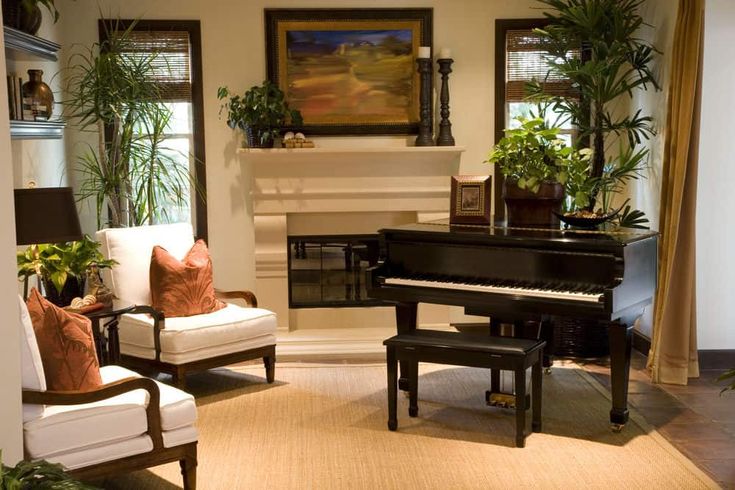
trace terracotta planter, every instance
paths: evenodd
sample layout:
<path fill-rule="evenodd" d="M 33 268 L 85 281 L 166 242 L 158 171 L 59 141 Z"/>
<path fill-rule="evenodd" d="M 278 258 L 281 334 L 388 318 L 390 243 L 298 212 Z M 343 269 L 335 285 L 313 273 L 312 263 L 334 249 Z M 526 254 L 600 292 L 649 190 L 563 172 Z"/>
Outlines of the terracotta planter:
<path fill-rule="evenodd" d="M 514 181 L 505 180 L 503 188 L 503 196 L 507 209 L 507 218 L 508 226 L 515 227 L 536 227 L 555 228 L 559 226 L 559 218 L 552 213 L 561 213 L 561 208 L 564 196 L 564 190 L 562 185 L 558 183 L 543 183 L 537 193 L 533 193 L 527 190 L 519 188 Z"/>

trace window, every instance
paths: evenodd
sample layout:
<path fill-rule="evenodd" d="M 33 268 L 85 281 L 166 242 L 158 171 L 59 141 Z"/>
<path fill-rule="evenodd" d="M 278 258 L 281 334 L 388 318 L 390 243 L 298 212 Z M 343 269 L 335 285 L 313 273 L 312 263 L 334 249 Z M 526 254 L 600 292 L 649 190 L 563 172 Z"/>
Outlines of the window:
<path fill-rule="evenodd" d="M 153 78 L 161 87 L 162 101 L 173 114 L 165 131 L 166 139 L 165 146 L 170 149 L 169 156 L 189 168 L 195 176 L 202 192 L 189 188 L 187 204 L 180 208 L 171 202 L 166 208 L 168 222 L 191 222 L 199 238 L 207 239 L 207 217 L 206 202 L 202 195 L 206 195 L 206 185 L 203 108 L 200 21 L 124 20 L 115 23 L 118 29 L 124 29 L 134 23 L 134 27 L 129 36 L 129 57 L 157 55 L 153 60 Z M 105 35 L 104 21 L 100 21 L 99 31 L 101 37 Z"/>
<path fill-rule="evenodd" d="M 549 73 L 545 59 L 546 51 L 539 36 L 532 31 L 548 24 L 545 19 L 514 19 L 504 20 L 500 19 L 496 21 L 495 72 L 495 143 L 504 136 L 503 129 L 519 124 L 513 119 L 519 116 L 530 116 L 536 109 L 535 104 L 526 101 L 525 84 L 533 80 L 543 82 L 545 92 L 556 95 L 569 95 L 574 93 L 569 80 L 556 77 Z M 500 172 L 496 170 L 494 187 L 495 205 L 495 220 L 504 219 L 504 204 L 502 198 L 503 177 Z M 559 119 L 552 113 L 546 113 L 546 119 L 549 124 L 561 127 L 560 136 L 572 145 L 574 135 L 574 129 L 570 122 Z M 579 56 L 579 53 L 569 53 L 569 56 Z"/>

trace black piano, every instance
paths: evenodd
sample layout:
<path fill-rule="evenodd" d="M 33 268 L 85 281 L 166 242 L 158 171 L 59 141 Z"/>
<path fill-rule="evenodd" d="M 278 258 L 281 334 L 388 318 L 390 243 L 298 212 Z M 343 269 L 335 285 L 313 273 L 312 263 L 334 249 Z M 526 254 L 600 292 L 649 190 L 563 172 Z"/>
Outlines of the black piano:
<path fill-rule="evenodd" d="M 385 261 L 368 271 L 368 293 L 371 297 L 395 302 L 398 333 L 416 329 L 417 304 L 421 302 L 462 306 L 468 314 L 491 317 L 491 332 L 496 333 L 500 322 L 517 323 L 536 319 L 542 324 L 555 316 L 571 317 L 609 322 L 612 405 L 609 422 L 618 431 L 628 420 L 627 396 L 633 322 L 652 301 L 656 284 L 657 258 L 657 234 L 652 231 L 610 227 L 603 231 L 509 228 L 502 226 L 482 226 L 450 225 L 447 219 L 383 229 L 380 233 L 385 246 Z M 406 371 L 402 365 L 400 387 L 407 387 Z"/>

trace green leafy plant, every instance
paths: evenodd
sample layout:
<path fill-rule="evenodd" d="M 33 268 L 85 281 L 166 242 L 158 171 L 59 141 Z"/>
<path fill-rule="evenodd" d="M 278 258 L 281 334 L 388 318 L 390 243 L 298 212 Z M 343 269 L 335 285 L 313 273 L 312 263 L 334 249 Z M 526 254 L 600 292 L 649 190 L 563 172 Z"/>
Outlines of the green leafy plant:
<path fill-rule="evenodd" d="M 66 108 L 68 117 L 82 131 L 97 133 L 97 146 L 87 145 L 86 150 L 77 158 L 77 168 L 81 176 L 79 198 L 94 200 L 99 228 L 105 220 L 109 209 L 109 224 L 113 227 L 134 226 L 168 221 L 167 207 L 183 207 L 192 188 L 203 197 L 203 191 L 188 166 L 189 154 L 180 159 L 181 153 L 167 146 L 166 131 L 172 117 L 172 111 L 163 103 L 160 84 L 155 80 L 157 53 L 145 53 L 131 49 L 130 34 L 135 26 L 135 22 L 123 29 L 118 22 L 105 23 L 106 40 L 71 56 L 68 71 Z"/>
<path fill-rule="evenodd" d="M 56 244 L 46 244 L 34 245 L 23 251 L 17 252 L 17 259 L 18 277 L 26 278 L 38 274 L 45 280 L 52 284 L 60 295 L 67 281 L 73 279 L 82 284 L 91 265 L 96 264 L 100 269 L 110 268 L 117 263 L 113 260 L 106 260 L 100 250 L 100 243 L 93 240 L 86 235 L 79 241 Z"/>
<path fill-rule="evenodd" d="M 545 42 L 548 51 L 547 62 L 550 73 L 557 77 L 570 80 L 577 93 L 573 96 L 545 95 L 543 81 L 535 81 L 527 87 L 531 98 L 545 98 L 550 101 L 555 112 L 564 115 L 579 131 L 579 143 L 592 149 L 589 177 L 584 190 L 588 195 L 587 204 L 581 206 L 591 211 L 599 206 L 605 213 L 609 208 L 609 199 L 614 188 L 627 179 L 626 173 L 640 177 L 641 163 L 647 155 L 646 150 L 621 152 L 608 158 L 605 153 L 608 136 L 620 136 L 631 148 L 654 135 L 651 116 L 642 114 L 641 109 L 632 115 L 622 115 L 615 109 L 621 96 L 631 96 L 634 89 L 660 88 L 651 67 L 657 53 L 653 46 L 638 37 L 638 31 L 645 25 L 638 11 L 644 0 L 538 0 L 551 9 L 543 14 L 551 23 L 545 28 L 536 30 Z M 570 56 L 574 51 L 579 51 L 581 56 Z"/>
<path fill-rule="evenodd" d="M 283 91 L 270 81 L 266 80 L 259 86 L 253 86 L 242 95 L 232 94 L 227 87 L 218 87 L 218 99 L 225 100 L 220 109 L 220 115 L 223 111 L 227 111 L 227 123 L 230 128 L 253 131 L 256 136 L 256 144 L 267 147 L 273 139 L 279 136 L 281 128 L 287 125 L 299 126 L 303 124 L 301 113 L 297 110 L 290 109 L 284 95 Z"/>
<path fill-rule="evenodd" d="M 735 390 L 735 368 L 734 368 L 727 371 L 718 377 L 716 381 L 729 381 L 729 383 L 721 390 L 720 394 L 721 394 L 729 390 Z"/>
<path fill-rule="evenodd" d="M 542 116 L 529 118 L 520 115 L 514 119 L 519 123 L 518 127 L 505 130 L 506 136 L 499 141 L 491 151 L 485 163 L 497 163 L 503 175 L 516 183 L 518 187 L 536 193 L 544 182 L 559 183 L 566 186 L 569 176 L 579 174 L 579 168 L 588 168 L 588 153 L 575 151 L 559 138 L 559 128 L 548 126 Z"/>
<path fill-rule="evenodd" d="M 23 460 L 12 468 L 0 463 L 0 489 L 7 490 L 26 490 L 37 489 L 60 490 L 93 490 L 97 488 L 80 482 L 69 476 L 65 471 L 62 465 L 48 462 L 44 460 L 30 461 Z"/>

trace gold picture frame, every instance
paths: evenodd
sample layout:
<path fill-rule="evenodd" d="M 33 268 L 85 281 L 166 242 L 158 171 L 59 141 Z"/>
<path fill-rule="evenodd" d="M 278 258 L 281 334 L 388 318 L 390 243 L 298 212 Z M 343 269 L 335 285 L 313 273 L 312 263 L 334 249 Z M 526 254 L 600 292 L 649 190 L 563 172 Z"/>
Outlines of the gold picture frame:
<path fill-rule="evenodd" d="M 451 181 L 450 224 L 464 224 L 487 225 L 491 224 L 492 179 L 491 176 L 452 176 Z"/>

